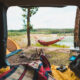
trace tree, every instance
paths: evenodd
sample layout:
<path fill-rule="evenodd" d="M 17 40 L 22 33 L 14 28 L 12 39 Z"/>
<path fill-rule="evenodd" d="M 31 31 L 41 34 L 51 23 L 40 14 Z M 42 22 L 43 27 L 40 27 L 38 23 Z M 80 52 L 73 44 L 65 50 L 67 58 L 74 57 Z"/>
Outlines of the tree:
<path fill-rule="evenodd" d="M 74 34 L 74 47 L 80 47 L 80 7 L 78 7 L 76 13 L 75 25 Z"/>
<path fill-rule="evenodd" d="M 36 14 L 37 10 L 38 12 L 38 7 L 30 7 L 26 8 L 22 8 L 23 12 L 23 16 L 22 14 L 23 18 L 23 21 L 24 25 L 23 25 L 25 30 L 26 28 L 27 30 L 27 36 L 28 42 L 27 46 L 30 46 L 31 45 L 30 36 L 30 31 L 32 28 L 33 27 L 30 22 L 30 17 L 35 14 Z"/>

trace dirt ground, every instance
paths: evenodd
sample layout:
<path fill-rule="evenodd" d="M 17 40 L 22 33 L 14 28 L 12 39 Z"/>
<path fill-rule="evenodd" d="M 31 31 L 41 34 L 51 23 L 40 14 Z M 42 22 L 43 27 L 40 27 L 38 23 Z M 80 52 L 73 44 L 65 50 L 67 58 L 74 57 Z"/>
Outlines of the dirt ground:
<path fill-rule="evenodd" d="M 43 47 L 45 48 L 37 47 L 30 47 L 28 48 L 23 48 L 23 51 L 21 51 L 25 54 L 20 53 L 22 54 L 17 54 L 13 56 L 9 57 L 8 61 L 12 64 L 15 65 L 24 63 L 32 61 L 33 60 L 41 58 L 39 57 L 41 56 L 37 55 L 36 48 L 39 52 L 41 48 L 42 50 L 43 48 L 43 51 L 45 55 L 48 59 L 50 62 L 50 64 L 59 65 L 63 64 L 64 65 L 68 65 L 69 64 L 70 50 L 67 48 L 49 48 Z"/>

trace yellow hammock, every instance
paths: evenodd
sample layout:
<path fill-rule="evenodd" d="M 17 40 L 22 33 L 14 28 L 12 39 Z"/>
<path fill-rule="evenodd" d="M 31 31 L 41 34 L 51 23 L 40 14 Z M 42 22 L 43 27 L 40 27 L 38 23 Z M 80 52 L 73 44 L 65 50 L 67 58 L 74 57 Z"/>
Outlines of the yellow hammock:
<path fill-rule="evenodd" d="M 21 49 L 19 45 L 13 40 L 10 38 L 8 38 L 7 43 L 7 49 L 6 54 L 9 54 L 10 52 L 15 51 L 19 49 Z"/>
<path fill-rule="evenodd" d="M 55 69 L 59 66 L 52 65 L 51 68 L 53 77 L 57 80 L 80 80 L 80 78 L 77 77 L 74 73 L 75 72 L 72 72 L 67 66 L 67 70 L 65 72 L 61 72 L 58 70 Z"/>

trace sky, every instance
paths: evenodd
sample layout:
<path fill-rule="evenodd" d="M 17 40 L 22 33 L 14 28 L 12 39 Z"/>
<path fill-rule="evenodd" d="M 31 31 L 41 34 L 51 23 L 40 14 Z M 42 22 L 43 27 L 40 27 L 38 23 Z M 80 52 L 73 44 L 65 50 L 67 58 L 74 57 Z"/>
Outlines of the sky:
<path fill-rule="evenodd" d="M 67 28 L 74 28 L 75 24 L 76 11 L 77 7 L 75 6 L 68 6 L 66 7 L 61 8 L 53 7 L 40 7 L 37 12 L 36 14 L 31 17 L 31 24 L 32 24 L 34 29 L 43 28 L 56 29 L 54 28 L 58 29 L 60 29 L 64 28 L 62 29 Z M 7 23 L 8 26 L 8 30 L 16 30 L 23 29 L 23 17 L 22 16 L 23 12 L 21 8 L 16 6 L 14 7 L 10 7 L 7 12 L 7 18 L 8 22 L 7 20 L 8 24 Z"/>

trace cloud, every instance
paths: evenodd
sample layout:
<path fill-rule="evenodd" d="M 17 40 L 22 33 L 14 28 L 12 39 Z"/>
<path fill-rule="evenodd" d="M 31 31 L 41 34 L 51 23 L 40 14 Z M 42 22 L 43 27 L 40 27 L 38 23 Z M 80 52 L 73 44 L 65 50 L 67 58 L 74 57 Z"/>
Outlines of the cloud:
<path fill-rule="evenodd" d="M 20 7 L 10 7 L 7 12 L 7 16 L 8 24 L 8 29 L 15 29 L 13 30 L 17 29 L 21 29 L 22 27 L 23 22 L 22 21 L 22 16 L 21 16 L 23 12 Z"/>
<path fill-rule="evenodd" d="M 74 28 L 75 20 L 76 12 L 76 8 L 78 7 L 72 6 L 67 6 L 69 7 L 59 8 L 45 7 L 43 7 L 39 8 L 38 12 L 34 15 L 31 17 L 31 24 L 33 24 L 33 28 Z M 9 7 L 8 14 L 8 29 L 19 29 L 23 28 L 22 24 L 23 26 L 22 16 L 21 16 L 23 12 L 22 12 L 21 8 L 17 7 L 11 7 L 10 9 Z"/>
<path fill-rule="evenodd" d="M 67 7 L 63 8 L 42 8 L 44 9 L 40 8 L 36 15 L 33 16 L 31 20 L 31 23 L 34 24 L 34 28 L 44 28 L 42 27 L 47 28 L 74 28 L 74 25 L 76 13 L 76 7 Z"/>

